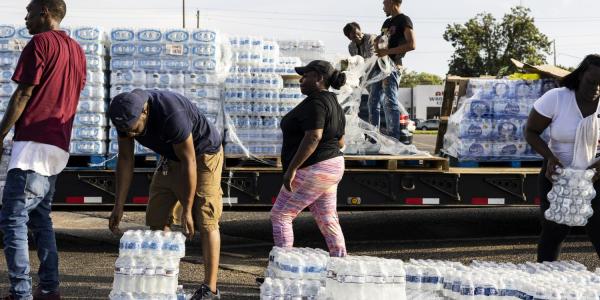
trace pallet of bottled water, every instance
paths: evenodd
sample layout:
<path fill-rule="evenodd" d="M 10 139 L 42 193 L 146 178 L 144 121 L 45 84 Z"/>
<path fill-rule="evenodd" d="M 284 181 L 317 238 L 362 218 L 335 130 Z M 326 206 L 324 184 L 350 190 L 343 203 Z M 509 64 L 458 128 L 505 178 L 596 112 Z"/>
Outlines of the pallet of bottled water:
<path fill-rule="evenodd" d="M 178 93 L 185 96 L 222 132 L 222 108 L 220 82 L 220 65 L 229 59 L 221 56 L 219 34 L 214 30 L 204 28 L 192 30 L 177 29 L 141 28 L 114 28 L 110 34 L 111 76 L 110 99 L 123 92 L 129 92 L 135 89 L 158 89 Z M 110 133 L 109 153 L 117 152 L 118 146 L 116 136 Z M 152 153 L 146 149 L 136 147 L 136 154 L 140 155 Z"/>
<path fill-rule="evenodd" d="M 300 64 L 300 60 L 284 59 L 279 55 L 279 47 L 276 42 L 259 37 L 243 36 L 241 37 L 231 37 L 230 43 L 233 54 L 233 64 L 224 84 L 225 89 L 223 93 L 226 131 L 225 140 L 225 151 L 226 155 L 251 154 L 258 156 L 278 156 L 281 151 L 281 131 L 279 127 L 281 117 L 291 110 L 301 100 L 302 96 L 299 89 L 284 89 L 283 80 L 281 74 L 295 73 L 294 67 Z"/>
<path fill-rule="evenodd" d="M 580 170 L 569 168 L 557 168 L 552 176 L 553 186 L 547 196 L 550 206 L 544 213 L 545 218 L 550 221 L 571 226 L 585 226 L 588 220 L 594 213 L 591 202 L 596 196 L 596 192 L 592 181 L 595 171 L 590 169 L 586 170 Z"/>
<path fill-rule="evenodd" d="M 179 264 L 181 258 L 185 256 L 185 238 L 183 234 L 173 232 L 132 230 L 126 232 L 120 240 L 119 249 L 119 256 L 116 260 L 113 285 L 110 295 L 111 300 L 149 299 L 164 300 L 174 300 L 187 299 L 182 287 L 178 285 Z"/>
<path fill-rule="evenodd" d="M 521 264 L 474 261 L 468 266 L 457 262 L 426 260 L 411 260 L 405 264 L 406 272 L 406 291 L 407 299 L 421 300 L 442 299 L 455 299 L 459 300 L 468 299 L 488 299 L 492 300 L 501 299 L 585 300 L 600 299 L 600 276 L 587 270 L 582 264 L 572 261 L 565 261 L 538 263 L 529 262 Z"/>
<path fill-rule="evenodd" d="M 84 88 L 81 93 L 73 126 L 70 150 L 71 154 L 76 155 L 105 155 L 107 148 L 106 142 L 107 138 L 106 132 L 107 122 L 106 112 L 107 106 L 106 90 L 108 85 L 105 79 L 106 64 L 104 58 L 106 51 L 107 40 L 106 35 L 102 28 L 90 26 L 82 26 L 78 27 L 66 27 L 62 29 L 75 40 L 79 43 L 85 53 L 87 65 L 86 83 Z"/>
<path fill-rule="evenodd" d="M 536 100 L 547 91 L 555 87 L 555 82 L 551 80 L 535 80 L 531 81 L 521 80 L 491 79 L 471 79 L 468 84 L 466 96 L 460 102 L 457 110 L 450 118 L 447 132 L 444 137 L 444 151 L 461 161 L 500 161 L 541 160 L 540 156 L 535 153 L 525 140 L 525 129 L 527 118 Z"/>

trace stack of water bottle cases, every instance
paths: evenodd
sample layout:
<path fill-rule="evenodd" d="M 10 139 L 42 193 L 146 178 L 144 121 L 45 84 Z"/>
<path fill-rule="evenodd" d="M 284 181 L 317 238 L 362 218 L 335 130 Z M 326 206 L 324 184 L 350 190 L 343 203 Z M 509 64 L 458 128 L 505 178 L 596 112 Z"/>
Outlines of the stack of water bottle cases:
<path fill-rule="evenodd" d="M 12 82 L 11 78 L 14 72 L 20 53 L 25 45 L 31 37 L 25 27 L 20 28 L 10 25 L 0 25 L 0 117 L 3 116 L 8 105 L 11 96 L 16 88 L 16 84 Z M 12 145 L 11 143 L 13 131 L 11 130 L 8 137 L 4 139 L 4 148 L 2 157 L 0 163 L 0 193 L 3 189 L 5 184 L 7 171 Z"/>
<path fill-rule="evenodd" d="M 536 160 L 541 159 L 526 142 L 524 132 L 528 115 L 537 99 L 547 91 L 555 87 L 555 80 L 535 80 L 531 81 L 519 80 L 471 79 L 468 85 L 466 98 L 461 100 L 458 110 L 450 118 L 447 132 L 444 138 L 444 149 L 451 156 L 456 158 L 460 161 L 499 161 L 508 160 L 513 161 Z"/>
<path fill-rule="evenodd" d="M 266 271 L 266 278 L 260 289 L 261 300 L 285 299 L 336 300 L 368 299 L 389 300 L 403 299 L 420 300 L 444 300 L 448 299 L 467 300 L 485 299 L 494 300 L 500 299 L 595 300 L 600 298 L 600 270 L 591 273 L 583 264 L 572 261 L 563 261 L 539 263 L 529 262 L 520 264 L 473 261 L 468 265 L 451 261 L 412 259 L 405 263 L 399 260 L 357 256 L 351 256 L 343 258 L 331 258 L 323 250 L 302 248 L 285 249 L 274 247 L 269 256 L 269 264 Z"/>
<path fill-rule="evenodd" d="M 125 233 L 121 239 L 119 249 L 119 256 L 115 263 L 113 287 L 110 296 L 111 300 L 147 299 L 160 300 L 173 300 L 186 299 L 182 286 L 178 285 L 179 264 L 181 258 L 185 256 L 185 237 L 180 233 L 157 231 L 150 231 L 132 230 Z"/>
<path fill-rule="evenodd" d="M 319 249 L 298 248 L 286 249 L 274 247 L 269 256 L 269 263 L 266 273 L 266 278 L 261 287 L 261 300 L 284 299 L 316 299 L 320 300 L 333 299 L 353 300 L 364 299 L 405 299 L 405 276 L 403 264 L 401 260 L 375 258 L 375 257 L 352 256 L 343 258 L 330 258 L 327 252 Z"/>
<path fill-rule="evenodd" d="M 279 128 L 281 117 L 295 107 L 303 99 L 298 84 L 285 87 L 282 75 L 296 74 L 294 68 L 302 63 L 299 58 L 280 57 L 278 44 L 274 41 L 256 37 L 232 37 L 230 41 L 233 52 L 233 65 L 225 81 L 224 106 L 226 131 L 225 150 L 226 155 L 252 154 L 263 156 L 278 156 L 281 151 L 281 132 Z"/>
<path fill-rule="evenodd" d="M 105 34 L 100 28 L 90 27 L 79 27 L 71 29 L 65 29 L 81 46 L 85 53 L 87 64 L 86 84 L 84 89 L 80 95 L 80 100 L 74 122 L 70 151 L 72 155 L 94 155 L 103 156 L 106 152 L 106 147 L 108 119 L 106 115 L 106 111 L 107 105 L 105 71 L 106 39 Z"/>
<path fill-rule="evenodd" d="M 104 63 L 105 47 L 105 38 L 101 29 L 92 27 L 77 27 L 75 28 L 63 28 L 63 30 L 77 41 L 85 51 L 87 63 L 86 85 L 81 94 L 80 101 L 74 122 L 70 151 L 72 155 L 104 155 L 106 150 L 106 132 L 107 120 L 105 114 L 106 108 Z M 0 25 L 0 114 L 4 114 L 12 95 L 16 88 L 16 84 L 11 79 L 15 69 L 21 52 L 31 38 L 26 27 L 10 25 Z M 0 164 L 0 187 L 3 187 L 10 154 L 12 130 L 10 135 L 5 140 L 5 151 Z"/>
<path fill-rule="evenodd" d="M 175 92 L 184 95 L 195 103 L 198 108 L 206 115 L 209 120 L 221 128 L 219 120 L 221 109 L 221 96 L 217 73 L 219 49 L 218 44 L 218 36 L 216 31 L 201 29 L 190 31 L 180 29 L 164 30 L 150 28 L 137 30 L 126 28 L 112 29 L 110 36 L 111 48 L 111 80 L 110 97 L 112 98 L 123 92 L 128 92 L 138 88 L 143 89 L 157 89 Z M 115 128 L 111 128 L 110 137 L 109 153 L 113 154 L 118 152 L 117 135 Z M 135 154 L 148 154 L 151 150 L 136 144 Z"/>

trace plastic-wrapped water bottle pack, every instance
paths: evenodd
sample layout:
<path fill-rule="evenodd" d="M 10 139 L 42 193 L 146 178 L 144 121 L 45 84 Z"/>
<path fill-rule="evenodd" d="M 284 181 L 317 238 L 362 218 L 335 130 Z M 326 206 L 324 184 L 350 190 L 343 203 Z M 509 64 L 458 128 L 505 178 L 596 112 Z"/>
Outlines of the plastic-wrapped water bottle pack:
<path fill-rule="evenodd" d="M 325 290 L 320 281 L 313 280 L 289 279 L 266 278 L 260 289 L 260 300 L 287 299 L 323 300 L 327 299 Z"/>
<path fill-rule="evenodd" d="M 147 230 L 145 231 L 137 230 L 135 231 L 127 231 L 120 240 L 119 255 L 115 263 L 114 279 L 112 289 L 109 298 L 113 300 L 146 299 L 171 300 L 188 299 L 182 287 L 178 285 L 179 264 L 181 258 L 185 256 L 185 237 L 180 233 Z"/>
<path fill-rule="evenodd" d="M 546 299 L 557 300 L 562 299 L 585 300 L 598 299 L 600 291 L 600 276 L 589 271 L 580 263 L 568 261 L 537 263 L 528 262 L 523 264 L 503 263 L 474 261 L 468 266 L 455 262 L 427 260 L 412 260 L 406 264 L 407 280 L 407 298 L 419 300 L 440 299 Z"/>
<path fill-rule="evenodd" d="M 450 118 L 447 132 L 444 138 L 444 149 L 449 155 L 464 161 L 538 160 L 542 158 L 525 142 L 525 131 L 526 121 L 535 101 L 548 90 L 556 86 L 554 81 L 548 80 L 538 80 L 528 81 L 522 80 L 470 79 L 468 85 L 466 97 L 459 102 L 459 108 Z"/>
<path fill-rule="evenodd" d="M 594 170 L 578 170 L 570 168 L 557 168 L 554 175 L 552 176 L 553 186 L 547 196 L 550 206 L 544 213 L 545 218 L 550 221 L 571 226 L 585 226 L 588 220 L 594 213 L 590 202 L 595 198 L 596 194 L 593 184 L 592 179 L 595 173 Z"/>
<path fill-rule="evenodd" d="M 279 43 L 280 51 L 282 56 L 297 57 L 301 58 L 302 64 L 307 64 L 314 60 L 323 60 L 325 56 L 325 46 L 323 41 L 317 40 L 281 40 L 277 42 Z"/>
<path fill-rule="evenodd" d="M 376 258 L 374 257 L 351 256 L 343 258 L 330 258 L 327 268 L 326 291 L 327 297 L 333 299 L 357 300 L 362 299 L 397 299 L 401 300 L 406 299 L 406 282 L 404 265 L 401 260 Z"/>

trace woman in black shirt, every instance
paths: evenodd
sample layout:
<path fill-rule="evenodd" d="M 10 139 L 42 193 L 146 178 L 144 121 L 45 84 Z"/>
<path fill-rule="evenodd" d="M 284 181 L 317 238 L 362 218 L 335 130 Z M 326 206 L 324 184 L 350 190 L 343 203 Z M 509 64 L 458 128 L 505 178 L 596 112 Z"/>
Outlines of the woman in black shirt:
<path fill-rule="evenodd" d="M 344 174 L 344 159 L 341 149 L 344 145 L 345 116 L 335 94 L 328 91 L 329 87 L 338 89 L 345 84 L 346 76 L 334 68 L 327 61 L 314 61 L 303 67 L 296 68 L 297 73 L 301 75 L 301 89 L 306 98 L 282 119 L 281 126 L 283 133 L 282 161 L 284 174 L 283 185 L 271 212 L 274 239 L 276 247 L 293 248 L 293 236 L 292 221 L 307 206 L 315 218 L 320 229 L 326 240 L 331 256 L 346 256 L 345 242 L 337 214 L 337 186 Z"/>

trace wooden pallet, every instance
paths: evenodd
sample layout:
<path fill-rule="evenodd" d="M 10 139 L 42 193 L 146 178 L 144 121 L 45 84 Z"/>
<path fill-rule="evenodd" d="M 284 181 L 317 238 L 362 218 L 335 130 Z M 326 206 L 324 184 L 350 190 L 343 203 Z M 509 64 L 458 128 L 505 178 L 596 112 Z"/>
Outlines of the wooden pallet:
<path fill-rule="evenodd" d="M 277 169 L 282 167 L 281 159 L 280 156 L 265 156 L 261 155 L 253 156 L 249 157 L 245 155 L 226 155 L 225 158 L 224 168 L 256 168 Z"/>
<path fill-rule="evenodd" d="M 449 168 L 448 159 L 434 156 L 403 156 L 381 155 L 345 155 L 346 168 L 347 170 L 368 169 L 391 170 L 401 170 L 406 169 L 440 171 L 448 171 Z"/>
<path fill-rule="evenodd" d="M 542 166 L 543 161 L 539 160 L 531 161 L 524 161 L 516 160 L 512 161 L 508 160 L 504 161 L 460 161 L 455 158 L 450 158 L 449 161 L 451 167 L 464 168 L 481 168 L 492 167 L 515 168 L 537 168 Z"/>

